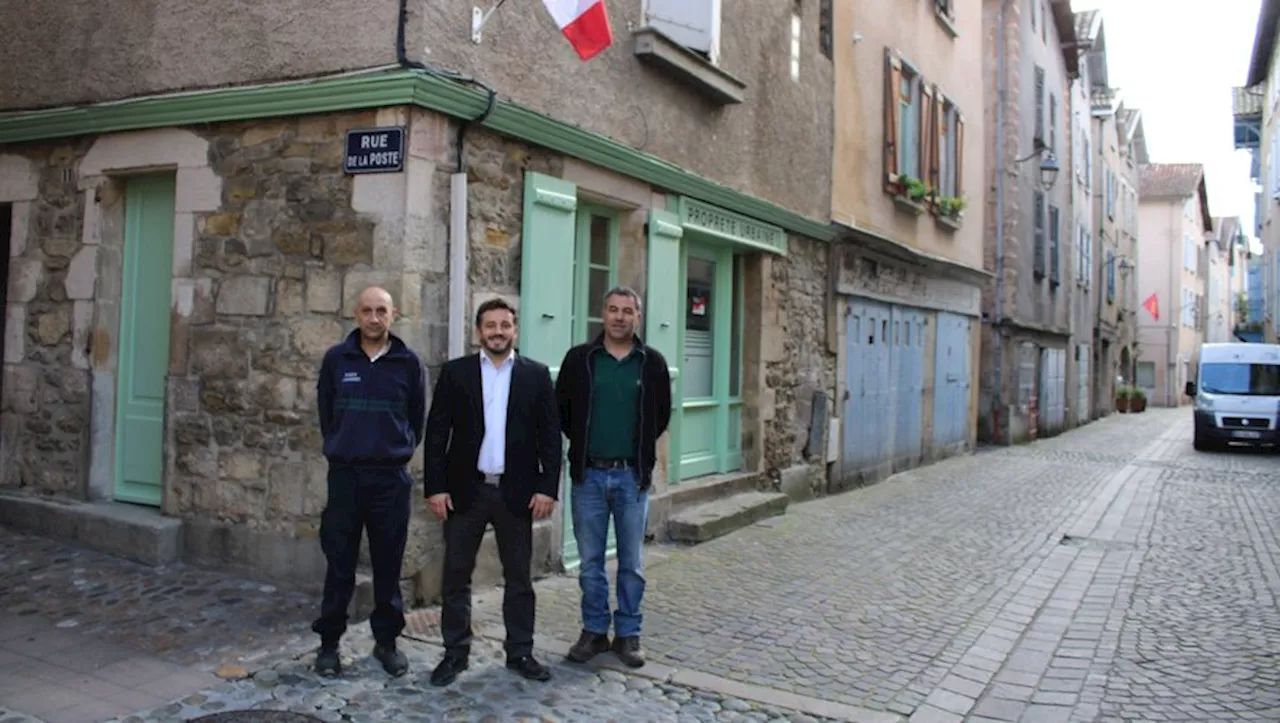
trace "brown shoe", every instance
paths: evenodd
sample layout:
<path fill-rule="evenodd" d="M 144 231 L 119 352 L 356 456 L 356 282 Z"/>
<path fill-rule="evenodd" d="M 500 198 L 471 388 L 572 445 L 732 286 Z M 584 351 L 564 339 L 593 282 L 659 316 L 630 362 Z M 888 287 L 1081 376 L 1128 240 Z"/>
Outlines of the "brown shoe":
<path fill-rule="evenodd" d="M 577 642 L 570 649 L 566 657 L 569 661 L 577 663 L 587 663 L 597 655 L 609 650 L 609 639 L 607 635 L 591 633 L 583 630 Z"/>
<path fill-rule="evenodd" d="M 639 637 L 627 637 L 625 638 L 616 638 L 613 642 L 612 649 L 619 660 L 629 667 L 636 668 L 644 666 L 646 661 L 640 643 Z"/>

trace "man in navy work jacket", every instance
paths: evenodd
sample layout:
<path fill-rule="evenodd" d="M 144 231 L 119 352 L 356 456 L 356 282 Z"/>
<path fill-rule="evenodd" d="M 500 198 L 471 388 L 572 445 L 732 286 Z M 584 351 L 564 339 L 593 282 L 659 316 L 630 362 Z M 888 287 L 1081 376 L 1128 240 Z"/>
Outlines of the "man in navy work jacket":
<path fill-rule="evenodd" d="M 389 330 L 397 315 L 389 292 L 373 286 L 360 293 L 354 313 L 359 326 L 344 342 L 328 349 L 321 366 L 317 390 L 320 421 L 329 468 L 327 502 L 321 520 L 320 541 L 328 563 L 321 614 L 311 628 L 321 636 L 321 648 L 314 663 L 317 674 L 334 677 L 342 671 L 337 645 L 347 626 L 347 609 L 354 590 L 362 530 L 367 530 L 373 571 L 375 607 L 369 620 L 376 643 L 373 654 L 391 676 L 402 676 L 408 669 L 407 659 L 395 646 L 405 622 L 399 582 L 411 510 L 413 481 L 406 467 L 423 437 L 426 403 L 427 375 L 422 360 Z"/>
<path fill-rule="evenodd" d="M 503 615 L 506 628 L 505 650 L 507 667 L 527 679 L 545 682 L 552 674 L 532 656 L 536 600 L 531 577 L 533 520 L 546 518 L 554 511 L 560 481 L 562 445 L 554 388 L 546 365 L 515 354 L 514 347 L 518 333 L 515 310 L 499 297 L 480 304 L 475 319 L 484 352 L 452 360 L 444 366 L 437 381 L 428 418 L 425 446 L 425 492 L 430 510 L 444 522 L 445 552 L 441 625 L 445 654 L 430 678 L 435 686 L 449 685 L 468 667 L 471 642 L 471 578 L 486 526 L 493 525 L 504 577 Z"/>
<path fill-rule="evenodd" d="M 634 668 L 646 663 L 640 644 L 642 621 L 641 605 L 645 588 L 642 559 L 643 544 L 648 517 L 648 493 L 656 460 L 655 443 L 667 428 L 671 414 L 671 382 L 665 358 L 655 349 L 644 344 L 636 332 L 642 316 L 640 296 L 628 287 L 617 287 L 605 293 L 602 315 L 604 330 L 594 341 L 571 348 L 564 358 L 556 385 L 562 428 L 569 441 L 569 461 L 572 483 L 572 523 L 580 557 L 582 634 L 567 654 L 570 661 L 582 663 L 611 648 L 622 663 Z M 604 564 L 610 517 L 613 521 L 617 543 L 616 614 L 609 615 L 609 583 Z M 611 621 L 616 636 L 611 646 L 608 636 Z"/>

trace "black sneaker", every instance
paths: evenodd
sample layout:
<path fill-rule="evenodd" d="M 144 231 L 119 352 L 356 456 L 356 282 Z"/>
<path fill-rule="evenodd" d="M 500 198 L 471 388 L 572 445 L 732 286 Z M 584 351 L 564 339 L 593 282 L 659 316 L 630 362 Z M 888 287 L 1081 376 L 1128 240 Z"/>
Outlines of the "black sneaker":
<path fill-rule="evenodd" d="M 528 680 L 539 681 L 547 681 L 551 679 L 551 672 L 531 655 L 507 659 L 506 667 Z"/>
<path fill-rule="evenodd" d="M 430 680 L 432 685 L 439 687 L 447 686 L 454 682 L 460 673 L 468 669 L 468 654 L 457 652 L 447 651 L 441 661 L 433 671 Z"/>
<path fill-rule="evenodd" d="M 386 672 L 393 677 L 400 677 L 408 671 L 408 662 L 406 657 L 402 652 L 398 651 L 394 642 L 387 644 L 376 644 L 372 656 L 379 661 Z"/>
<path fill-rule="evenodd" d="M 335 677 L 341 674 L 341 662 L 337 646 L 322 646 L 315 659 L 314 669 L 317 674 L 324 677 Z"/>
<path fill-rule="evenodd" d="M 570 662 L 581 663 L 587 663 L 597 655 L 609 651 L 609 639 L 607 635 L 591 633 L 584 630 L 577 641 L 570 649 L 566 657 Z"/>
<path fill-rule="evenodd" d="M 629 667 L 636 668 L 644 666 L 646 661 L 640 645 L 639 636 L 634 637 L 616 638 L 611 648 L 619 660 Z"/>

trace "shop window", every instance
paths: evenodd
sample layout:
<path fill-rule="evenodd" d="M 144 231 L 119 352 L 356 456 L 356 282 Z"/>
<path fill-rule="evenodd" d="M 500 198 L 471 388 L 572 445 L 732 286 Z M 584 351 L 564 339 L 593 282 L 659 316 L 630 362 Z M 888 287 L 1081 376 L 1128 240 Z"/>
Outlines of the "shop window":
<path fill-rule="evenodd" d="M 736 399 L 741 396 L 741 386 L 742 368 L 741 354 L 743 323 L 743 284 L 742 280 L 744 260 L 742 256 L 736 256 L 734 260 L 733 289 L 733 309 L 731 325 L 730 364 L 730 397 Z"/>

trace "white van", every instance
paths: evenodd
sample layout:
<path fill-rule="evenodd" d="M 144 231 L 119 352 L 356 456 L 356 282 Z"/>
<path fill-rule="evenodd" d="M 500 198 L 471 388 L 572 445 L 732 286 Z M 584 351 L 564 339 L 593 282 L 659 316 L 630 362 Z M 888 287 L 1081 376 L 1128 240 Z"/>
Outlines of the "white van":
<path fill-rule="evenodd" d="M 1217 343 L 1201 345 L 1197 381 L 1186 383 L 1186 394 L 1194 398 L 1194 446 L 1196 450 L 1224 447 L 1233 442 L 1252 444 L 1280 444 L 1280 345 L 1249 343 Z"/>

